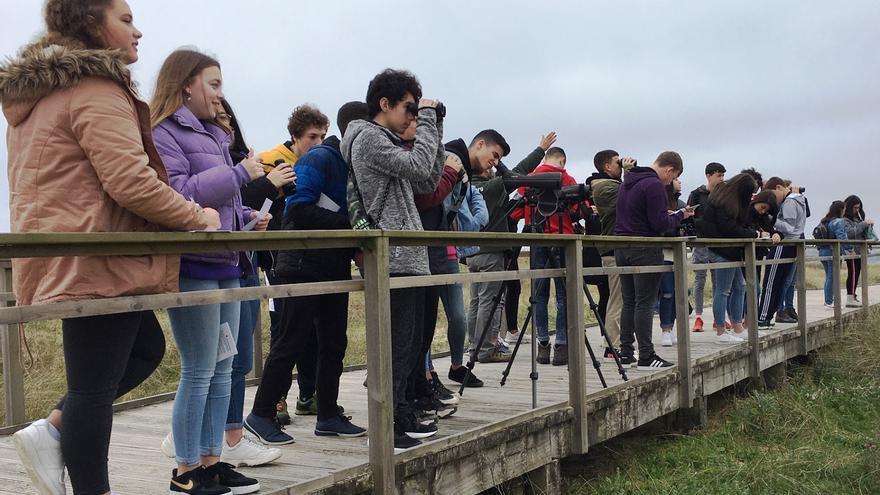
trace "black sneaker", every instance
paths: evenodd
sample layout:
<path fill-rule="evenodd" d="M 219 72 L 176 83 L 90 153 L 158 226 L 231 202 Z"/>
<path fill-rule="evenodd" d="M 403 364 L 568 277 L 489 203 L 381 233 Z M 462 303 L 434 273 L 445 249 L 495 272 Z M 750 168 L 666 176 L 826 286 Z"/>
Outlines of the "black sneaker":
<path fill-rule="evenodd" d="M 758 329 L 761 330 L 767 330 L 772 326 L 770 322 L 768 321 L 759 321 L 758 324 Z"/>
<path fill-rule="evenodd" d="M 605 350 L 603 354 L 603 359 L 607 360 L 614 361 L 615 352 L 620 358 L 620 351 L 616 349 L 612 349 L 611 347 L 605 347 Z"/>
<path fill-rule="evenodd" d="M 621 365 L 623 365 L 636 366 L 637 362 L 636 358 L 632 355 L 628 355 L 620 354 L 619 358 L 620 360 Z"/>
<path fill-rule="evenodd" d="M 421 445 L 422 443 L 420 440 L 412 438 L 404 433 L 398 433 L 396 425 L 395 427 L 394 442 L 394 453 L 397 454 L 401 453 L 408 449 Z"/>
<path fill-rule="evenodd" d="M 551 348 L 549 343 L 543 343 L 539 342 L 537 345 L 537 355 L 536 359 L 537 363 L 542 364 L 550 364 Z"/>
<path fill-rule="evenodd" d="M 234 493 L 231 489 L 225 486 L 220 485 L 209 475 L 204 467 L 201 466 L 193 470 L 178 476 L 177 469 L 173 469 L 169 490 L 169 494 L 209 495 L 228 495 Z"/>
<path fill-rule="evenodd" d="M 637 366 L 639 367 L 660 368 L 664 368 L 673 366 L 674 364 L 668 361 L 667 361 L 655 354 L 654 354 L 645 359 L 641 358 L 638 359 Z"/>
<path fill-rule="evenodd" d="M 775 320 L 777 323 L 786 324 L 797 323 L 797 319 L 792 318 L 786 311 L 785 313 L 781 313 L 777 315 Z"/>
<path fill-rule="evenodd" d="M 567 344 L 557 344 L 559 345 L 554 345 L 552 363 L 553 366 L 562 366 L 568 364 L 568 348 Z"/>
<path fill-rule="evenodd" d="M 438 430 L 436 424 L 425 424 L 421 423 L 414 412 L 410 411 L 404 411 L 395 416 L 395 432 L 400 432 L 414 439 L 421 439 L 430 437 L 436 434 Z"/>
<path fill-rule="evenodd" d="M 476 377 L 472 372 L 468 374 L 468 369 L 464 366 L 460 366 L 454 369 L 450 368 L 448 375 L 449 379 L 460 384 L 464 382 L 465 378 L 467 378 L 467 382 L 464 387 L 475 388 L 483 387 L 484 385 L 483 381 Z"/>
<path fill-rule="evenodd" d="M 799 321 L 799 317 L 794 307 L 790 307 L 786 309 L 789 316 L 797 321 L 798 319 Z"/>
<path fill-rule="evenodd" d="M 434 371 L 430 371 L 432 378 L 430 381 L 436 397 L 445 404 L 449 405 L 453 405 L 458 403 L 460 399 L 458 395 L 444 386 L 440 380 L 438 374 Z"/>
<path fill-rule="evenodd" d="M 219 462 L 204 469 L 206 473 L 221 486 L 228 487 L 233 495 L 241 495 L 254 493 L 260 490 L 260 483 L 255 479 L 247 477 L 235 471 L 233 465 L 223 462 Z"/>
<path fill-rule="evenodd" d="M 446 404 L 441 401 L 433 394 L 429 397 L 422 397 L 414 400 L 413 403 L 414 408 L 424 417 L 429 417 L 438 416 L 443 417 L 445 412 L 455 407 L 454 405 Z"/>

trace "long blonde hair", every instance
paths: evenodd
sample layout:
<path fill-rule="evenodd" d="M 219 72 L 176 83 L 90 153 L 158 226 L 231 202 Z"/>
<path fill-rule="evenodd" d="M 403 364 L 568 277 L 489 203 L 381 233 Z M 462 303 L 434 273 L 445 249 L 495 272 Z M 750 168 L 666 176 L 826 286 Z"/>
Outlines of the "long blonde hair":
<path fill-rule="evenodd" d="M 151 127 L 155 127 L 166 118 L 174 114 L 185 103 L 185 87 L 206 68 L 215 66 L 220 68 L 219 62 L 214 58 L 192 49 L 178 49 L 170 54 L 163 63 L 158 75 L 153 97 L 150 102 L 151 118 Z"/>

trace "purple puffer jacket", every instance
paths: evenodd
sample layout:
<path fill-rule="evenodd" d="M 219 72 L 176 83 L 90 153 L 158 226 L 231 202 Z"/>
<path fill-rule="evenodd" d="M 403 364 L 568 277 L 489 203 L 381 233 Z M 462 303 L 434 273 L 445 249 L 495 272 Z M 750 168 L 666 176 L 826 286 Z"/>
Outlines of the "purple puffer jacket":
<path fill-rule="evenodd" d="M 242 185 L 250 181 L 249 174 L 242 164 L 233 164 L 228 151 L 232 137 L 217 125 L 200 121 L 186 106 L 182 106 L 172 115 L 161 122 L 153 130 L 154 142 L 168 173 L 170 185 L 188 199 L 194 201 L 203 207 L 215 208 L 219 213 L 222 230 L 237 231 L 249 221 L 251 209 L 242 205 L 239 191 Z M 183 254 L 181 259 L 206 263 L 219 263 L 238 266 L 241 253 L 235 252 Z"/>

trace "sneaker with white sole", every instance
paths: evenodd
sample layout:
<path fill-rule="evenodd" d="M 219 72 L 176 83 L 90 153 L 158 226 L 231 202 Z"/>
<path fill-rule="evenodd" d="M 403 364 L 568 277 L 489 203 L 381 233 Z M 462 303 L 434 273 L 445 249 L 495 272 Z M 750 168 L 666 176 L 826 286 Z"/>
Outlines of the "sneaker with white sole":
<path fill-rule="evenodd" d="M 236 468 L 246 466 L 251 467 L 264 465 L 278 460 L 283 454 L 279 448 L 266 447 L 255 442 L 246 436 L 242 436 L 240 440 L 235 446 L 231 447 L 224 441 L 223 449 L 221 455 L 221 462 L 227 463 Z"/>
<path fill-rule="evenodd" d="M 55 495 L 64 495 L 66 491 L 64 480 L 64 464 L 61 451 L 60 441 L 53 438 L 50 432 L 51 425 L 44 418 L 13 434 L 13 443 L 20 459 L 26 471 L 34 486 L 40 494 Z"/>
<path fill-rule="evenodd" d="M 661 343 L 661 345 L 665 347 L 669 347 L 673 345 L 672 332 L 662 332 Z"/>
<path fill-rule="evenodd" d="M 726 332 L 716 337 L 716 342 L 720 344 L 736 344 L 744 342 L 745 340 L 730 333 L 730 332 Z"/>
<path fill-rule="evenodd" d="M 163 440 L 160 446 L 160 450 L 166 457 L 170 458 L 174 458 L 176 454 L 175 449 L 172 432 L 169 432 Z"/>

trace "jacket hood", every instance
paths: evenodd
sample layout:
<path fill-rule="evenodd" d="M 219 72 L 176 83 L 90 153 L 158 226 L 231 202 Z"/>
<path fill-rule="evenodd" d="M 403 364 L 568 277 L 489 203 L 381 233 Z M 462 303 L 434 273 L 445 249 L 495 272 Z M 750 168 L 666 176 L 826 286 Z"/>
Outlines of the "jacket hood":
<path fill-rule="evenodd" d="M 457 155 L 462 162 L 464 169 L 470 178 L 472 174 L 472 165 L 470 161 L 468 147 L 463 139 L 460 138 L 449 142 L 444 145 L 445 150 L 454 154 Z"/>
<path fill-rule="evenodd" d="M 14 127 L 27 119 L 34 107 L 41 99 L 55 91 L 75 87 L 83 78 L 98 77 L 110 79 L 129 89 L 136 94 L 129 69 L 123 60 L 123 52 L 119 50 L 95 49 L 88 49 L 80 42 L 59 36 L 47 35 L 38 41 L 23 48 L 15 58 L 8 59 L 0 65 L 0 103 L 9 124 Z"/>
<path fill-rule="evenodd" d="M 635 167 L 626 173 L 621 187 L 627 190 L 633 189 L 636 185 L 645 180 L 651 179 L 655 179 L 659 180 L 659 177 L 653 169 L 649 167 Z"/>

